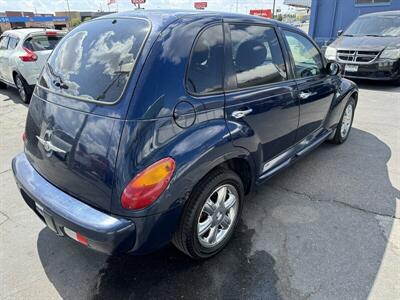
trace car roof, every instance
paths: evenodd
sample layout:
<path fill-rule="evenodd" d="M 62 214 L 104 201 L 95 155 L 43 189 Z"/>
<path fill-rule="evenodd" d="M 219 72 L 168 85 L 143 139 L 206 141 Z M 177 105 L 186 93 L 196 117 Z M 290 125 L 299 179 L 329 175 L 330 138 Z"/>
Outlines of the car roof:
<path fill-rule="evenodd" d="M 45 30 L 61 32 L 63 31 L 53 29 L 41 28 L 22 28 L 20 29 L 16 29 L 8 30 L 3 33 L 3 35 L 10 35 L 22 38 L 32 33 L 43 32 L 47 31 Z"/>
<path fill-rule="evenodd" d="M 151 21 L 151 22 L 155 21 L 160 22 L 160 18 L 165 25 L 167 25 L 175 20 L 185 18 L 189 23 L 192 19 L 196 19 L 200 17 L 219 17 L 226 20 L 241 22 L 251 22 L 262 23 L 266 24 L 277 25 L 284 27 L 296 28 L 289 25 L 275 20 L 262 17 L 244 14 L 223 12 L 210 11 L 188 10 L 179 10 L 159 9 L 151 10 L 153 9 L 146 10 L 140 10 L 126 11 L 118 13 L 111 14 L 103 16 L 97 19 L 117 17 L 138 17 L 147 19 Z"/>
<path fill-rule="evenodd" d="M 360 17 L 377 16 L 393 16 L 400 17 L 400 10 L 395 10 L 393 11 L 385 11 L 370 13 L 361 15 Z"/>

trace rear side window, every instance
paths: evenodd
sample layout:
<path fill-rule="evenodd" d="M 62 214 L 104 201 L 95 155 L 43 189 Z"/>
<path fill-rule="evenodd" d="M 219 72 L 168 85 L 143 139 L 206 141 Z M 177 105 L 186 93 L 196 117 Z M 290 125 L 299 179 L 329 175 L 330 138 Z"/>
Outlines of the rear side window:
<path fill-rule="evenodd" d="M 248 25 L 240 24 L 231 24 L 232 56 L 234 68 L 236 75 L 238 88 L 242 88 L 261 85 L 283 81 L 287 78 L 286 68 L 280 46 L 275 32 L 273 28 L 265 26 Z"/>
<path fill-rule="evenodd" d="M 9 43 L 8 44 L 8 48 L 11 49 L 15 49 L 19 41 L 19 39 L 18 38 L 10 37 Z"/>
<path fill-rule="evenodd" d="M 201 94 L 213 93 L 222 91 L 223 87 L 223 36 L 222 25 L 215 25 L 204 30 L 199 37 L 196 42 L 193 49 L 187 76 L 187 84 L 186 82 L 187 89 L 190 93 Z"/>
<path fill-rule="evenodd" d="M 35 35 L 35 36 L 30 37 L 24 41 L 23 46 L 24 47 L 32 51 L 36 51 L 53 50 L 62 37 L 60 36 Z"/>
<path fill-rule="evenodd" d="M 9 38 L 8 36 L 3 36 L 1 37 L 0 38 L 0 49 L 7 49 L 7 46 Z"/>
<path fill-rule="evenodd" d="M 141 48 L 150 29 L 150 24 L 146 20 L 130 18 L 131 19 L 100 19 L 84 23 L 76 28 L 61 40 L 52 53 L 39 81 L 39 85 L 60 94 L 83 100 L 107 103 L 114 103 L 120 98 L 138 57 Z"/>

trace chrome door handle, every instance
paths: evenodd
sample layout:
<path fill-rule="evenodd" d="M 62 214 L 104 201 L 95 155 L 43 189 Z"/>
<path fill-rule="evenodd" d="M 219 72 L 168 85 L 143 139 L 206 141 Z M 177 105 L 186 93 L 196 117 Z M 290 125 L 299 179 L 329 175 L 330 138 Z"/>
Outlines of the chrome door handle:
<path fill-rule="evenodd" d="M 243 110 L 239 110 L 232 112 L 231 116 L 236 119 L 239 119 L 244 117 L 245 116 L 249 115 L 253 110 L 251 108 L 249 109 Z"/>
<path fill-rule="evenodd" d="M 300 98 L 302 99 L 306 99 L 310 97 L 311 96 L 315 95 L 317 93 L 315 92 L 301 92 L 299 95 Z"/>

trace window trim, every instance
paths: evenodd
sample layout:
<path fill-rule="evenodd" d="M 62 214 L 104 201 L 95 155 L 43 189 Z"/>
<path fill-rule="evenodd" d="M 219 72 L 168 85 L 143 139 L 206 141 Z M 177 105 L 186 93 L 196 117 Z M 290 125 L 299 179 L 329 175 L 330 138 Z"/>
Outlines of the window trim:
<path fill-rule="evenodd" d="M 134 64 L 126 82 L 119 97 L 115 101 L 111 102 L 102 101 L 94 100 L 89 99 L 78 96 L 68 95 L 55 91 L 54 91 L 39 84 L 39 80 L 36 84 L 37 87 L 42 89 L 50 93 L 67 98 L 81 101 L 100 105 L 109 106 L 119 103 L 124 96 L 128 86 L 129 85 L 138 60 L 135 60 Z M 146 18 L 138 17 L 122 17 L 118 16 L 116 17 L 104 17 L 93 19 L 89 21 L 85 22 L 86 23 L 91 22 L 95 22 L 100 20 L 111 19 L 113 20 L 118 19 L 137 19 L 145 21 L 149 24 L 149 29 L 146 35 L 138 52 L 137 58 L 141 57 L 143 50 L 152 31 L 152 24 L 150 20 Z M 33 93 L 38 96 L 35 89 Z M 66 36 L 66 35 L 62 37 L 64 38 Z"/>
<path fill-rule="evenodd" d="M 196 97 L 200 97 L 216 95 L 220 95 L 225 93 L 225 63 L 223 59 L 222 65 L 222 90 L 220 91 L 211 92 L 203 93 L 194 93 L 190 91 L 189 90 L 187 85 L 188 83 L 188 77 L 193 54 L 195 46 L 196 46 L 198 41 L 203 33 L 208 29 L 215 26 L 221 26 L 222 31 L 222 35 L 223 41 L 222 40 L 223 54 L 223 58 L 225 57 L 225 32 L 223 24 L 225 23 L 221 22 L 213 22 L 208 24 L 199 31 L 196 36 L 193 43 L 192 43 L 189 56 L 188 61 L 186 65 L 184 79 L 184 86 L 186 93 L 187 93 L 191 96 Z"/>
<path fill-rule="evenodd" d="M 295 77 L 292 78 L 291 70 L 288 70 L 288 63 L 285 56 L 285 50 L 282 44 L 278 31 L 277 32 L 278 27 L 273 24 L 260 23 L 254 22 L 246 22 L 235 21 L 231 22 L 224 22 L 229 26 L 227 26 L 230 36 L 231 32 L 229 25 L 233 24 L 253 26 L 268 27 L 274 30 L 282 55 L 286 69 L 287 79 L 278 82 L 266 83 L 264 84 L 245 87 L 238 87 L 236 73 L 232 67 L 232 69 L 235 80 L 235 88 L 227 89 L 223 90 L 226 92 L 235 92 L 248 90 L 252 89 L 263 88 L 273 88 L 277 85 L 295 80 Z M 233 57 L 227 58 L 233 66 Z M 232 50 L 232 42 L 230 38 L 230 44 L 227 46 Z"/>
<path fill-rule="evenodd" d="M 281 33 L 285 43 L 289 57 L 292 72 L 294 81 L 295 80 L 301 80 L 314 78 L 318 78 L 322 76 L 326 76 L 327 75 L 325 65 L 326 67 L 326 63 L 325 59 L 316 43 L 305 34 L 294 29 L 285 27 L 281 27 Z M 322 70 L 323 72 L 319 74 L 305 77 L 298 77 L 296 76 L 295 67 L 295 63 L 291 49 L 286 38 L 285 31 L 288 31 L 299 35 L 302 36 L 308 40 L 317 50 L 321 59 L 322 65 Z"/>
<path fill-rule="evenodd" d="M 388 6 L 392 4 L 392 0 L 388 0 L 387 2 L 382 2 L 376 3 L 375 0 L 370 0 L 373 2 L 369 3 L 357 3 L 357 0 L 354 0 L 354 3 L 355 7 L 360 7 L 377 6 Z"/>

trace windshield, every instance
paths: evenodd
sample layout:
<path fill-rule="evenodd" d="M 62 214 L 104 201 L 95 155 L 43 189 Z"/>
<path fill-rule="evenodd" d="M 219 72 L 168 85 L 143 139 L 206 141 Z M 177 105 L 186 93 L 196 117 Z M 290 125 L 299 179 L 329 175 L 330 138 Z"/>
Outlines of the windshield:
<path fill-rule="evenodd" d="M 345 32 L 344 35 L 359 36 L 400 36 L 400 18 L 397 16 L 372 16 L 368 17 L 362 17 L 355 20 L 351 25 Z"/>
<path fill-rule="evenodd" d="M 106 103 L 116 102 L 120 97 L 128 80 L 150 27 L 149 23 L 142 19 L 100 19 L 81 24 L 60 41 L 51 55 L 39 81 L 39 85 L 60 94 L 89 101 L 96 101 Z"/>

